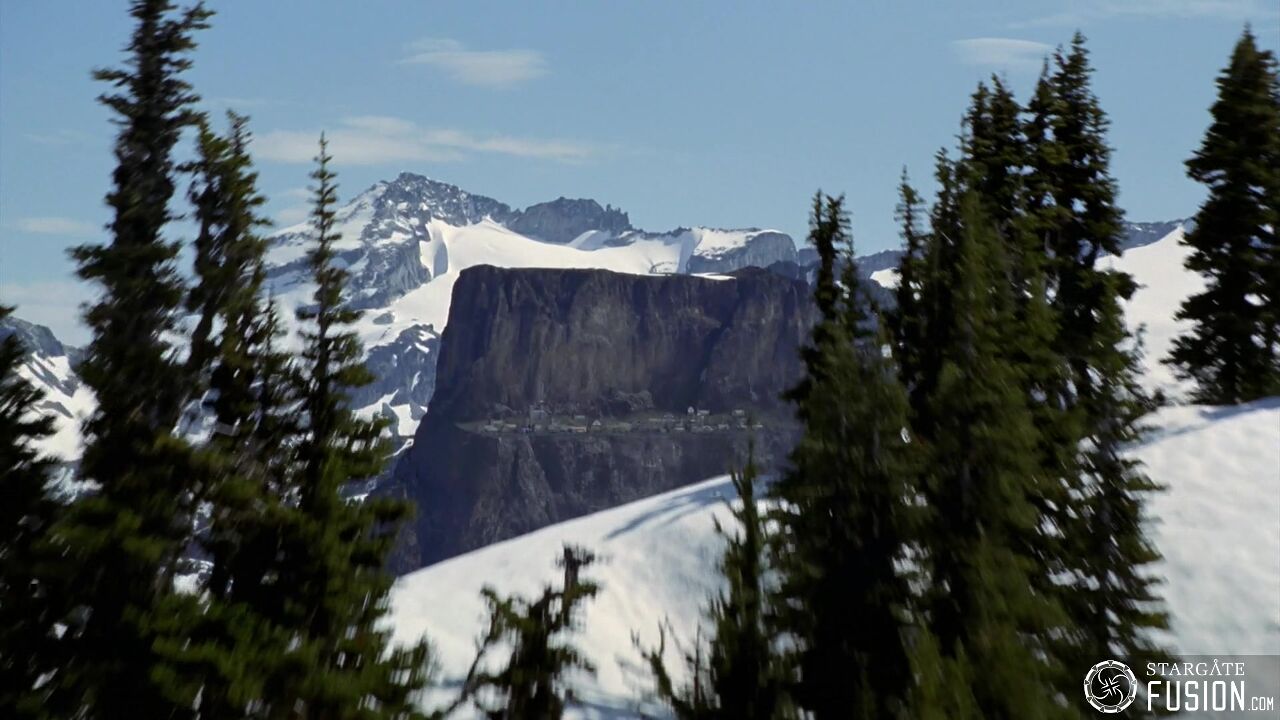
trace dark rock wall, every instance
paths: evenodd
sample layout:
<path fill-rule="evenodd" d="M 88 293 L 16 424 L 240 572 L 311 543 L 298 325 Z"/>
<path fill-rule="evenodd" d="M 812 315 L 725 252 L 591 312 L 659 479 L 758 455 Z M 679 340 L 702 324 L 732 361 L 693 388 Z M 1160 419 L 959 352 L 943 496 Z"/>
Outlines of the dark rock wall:
<path fill-rule="evenodd" d="M 402 572 L 551 524 L 725 473 L 742 462 L 749 438 L 755 437 L 759 461 L 767 467 L 780 463 L 797 438 L 797 428 L 779 395 L 800 377 L 798 350 L 814 318 L 806 284 L 760 269 L 747 269 L 727 281 L 679 276 L 638 276 L 588 270 L 500 269 L 486 266 L 464 270 L 455 287 L 450 318 L 441 340 L 435 397 L 411 447 L 402 454 L 386 491 L 413 499 L 419 509 L 401 544 L 395 568 Z M 530 407 L 563 417 L 577 415 L 588 419 L 627 418 L 638 412 L 686 417 L 689 406 L 725 416 L 738 409 L 756 418 L 761 428 L 743 430 L 739 424 L 706 432 L 636 431 L 527 432 Z M 507 417 L 519 430 L 494 434 L 477 432 L 475 424 Z"/>
<path fill-rule="evenodd" d="M 627 213 L 609 206 L 602 207 L 594 199 L 569 199 L 562 197 L 554 201 L 536 204 L 510 215 L 504 222 L 510 229 L 527 236 L 554 243 L 568 243 L 583 233 L 595 230 L 617 235 L 632 229 Z"/>
<path fill-rule="evenodd" d="M 609 392 L 650 392 L 656 409 L 684 412 L 689 405 L 719 411 L 739 402 L 778 407 L 777 393 L 799 375 L 797 348 L 807 334 L 810 303 L 807 285 L 756 268 L 744 270 L 731 280 L 714 280 L 682 276 L 635 276 L 595 270 L 502 269 L 485 266 L 465 270 L 455 285 L 449 322 L 444 330 L 431 413 L 459 422 L 500 416 L 507 410 L 524 413 L 533 403 L 545 403 L 552 412 L 595 412 Z"/>

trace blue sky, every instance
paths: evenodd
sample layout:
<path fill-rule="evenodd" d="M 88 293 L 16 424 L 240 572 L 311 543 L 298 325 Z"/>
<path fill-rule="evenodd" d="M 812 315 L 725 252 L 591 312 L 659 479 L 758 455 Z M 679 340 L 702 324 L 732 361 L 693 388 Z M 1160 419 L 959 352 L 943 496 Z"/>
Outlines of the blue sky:
<path fill-rule="evenodd" d="M 847 194 L 861 251 L 895 247 L 894 186 L 904 164 L 923 182 L 937 147 L 952 144 L 968 95 L 980 79 L 1001 72 L 1024 99 L 1046 51 L 1083 29 L 1097 69 L 1095 88 L 1113 122 L 1114 173 L 1131 220 L 1171 219 L 1193 213 L 1203 194 L 1182 172 L 1207 123 L 1214 79 L 1247 20 L 1267 48 L 1280 49 L 1280 5 L 1273 0 L 1076 0 L 1072 2 L 892 0 L 853 2 L 466 2 L 246 0 L 212 3 L 218 14 L 200 40 L 190 78 L 213 112 L 229 107 L 251 115 L 256 157 L 271 216 L 284 225 L 299 220 L 316 135 L 330 132 L 343 197 L 408 169 L 520 206 L 561 196 L 589 197 L 624 208 L 638 227 L 662 231 L 679 225 L 760 226 L 803 235 L 808 200 L 816 188 Z M 73 319 L 86 290 L 73 282 L 66 248 L 101 236 L 114 132 L 89 69 L 118 63 L 131 26 L 122 0 L 6 0 L 0 3 L 0 301 L 20 304 L 19 313 L 80 341 Z"/>

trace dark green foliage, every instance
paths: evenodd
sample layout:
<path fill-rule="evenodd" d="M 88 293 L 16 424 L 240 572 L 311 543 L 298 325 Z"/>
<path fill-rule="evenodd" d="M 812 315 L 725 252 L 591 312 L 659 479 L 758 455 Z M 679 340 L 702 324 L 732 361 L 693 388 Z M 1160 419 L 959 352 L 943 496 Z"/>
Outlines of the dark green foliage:
<path fill-rule="evenodd" d="M 925 603 L 928 633 L 916 647 L 920 672 L 937 683 L 962 677 L 968 689 L 918 689 L 915 703 L 968 697 L 985 717 L 1053 717 L 1060 710 L 1054 703 L 1048 660 L 1041 655 L 1045 639 L 1063 620 L 1052 598 L 1039 592 L 1031 581 L 1037 571 L 1037 560 L 1026 551 L 1036 545 L 1039 517 L 1031 498 L 1041 477 L 1035 428 L 1009 343 L 1016 329 L 1016 301 L 1005 279 L 1007 260 L 995 227 L 988 220 L 977 197 L 967 193 L 962 200 L 962 230 L 955 243 L 957 263 L 949 308 L 953 344 L 947 348 L 936 388 L 924 401 L 933 426 L 920 440 L 930 449 L 927 491 L 929 522 L 923 535 L 928 579 Z M 923 714 L 927 706 L 921 705 L 912 710 Z"/>
<path fill-rule="evenodd" d="M 375 496 L 356 502 L 343 497 L 354 482 L 375 477 L 386 461 L 385 422 L 360 420 L 348 406 L 347 391 L 370 381 L 357 335 L 349 327 L 360 315 L 345 304 L 342 294 L 348 275 L 335 261 L 334 211 L 337 192 L 323 135 L 315 172 L 313 223 L 315 241 L 307 256 L 316 286 L 313 305 L 297 313 L 305 325 L 303 359 L 292 379 L 306 425 L 295 446 L 296 470 L 287 492 L 290 511 L 281 513 L 278 582 L 282 598 L 282 622 L 298 641 L 272 691 L 285 708 L 303 707 L 303 716 L 325 718 L 413 717 L 414 694 L 425 682 L 427 651 L 424 644 L 412 649 L 389 649 L 390 630 L 384 624 L 392 579 L 384 568 L 398 526 L 410 510 L 405 503 Z"/>
<path fill-rule="evenodd" d="M 60 605 L 44 578 L 43 566 L 51 560 L 47 548 L 47 534 L 62 509 L 47 487 L 56 465 L 53 460 L 40 454 L 34 444 L 54 433 L 52 416 L 39 412 L 43 393 L 19 374 L 25 351 L 15 333 L 0 338 L 0 494 L 4 499 L 0 504 L 0 680 L 0 717 L 39 717 L 43 712 L 41 695 L 33 689 L 38 678 L 53 666 L 53 625 Z M 0 322 L 13 310 L 0 304 Z"/>
<path fill-rule="evenodd" d="M 1070 619 L 1055 651 L 1072 671 L 1089 666 L 1099 657 L 1145 658 L 1162 654 L 1150 639 L 1150 631 L 1168 626 L 1149 569 L 1159 557 L 1145 536 L 1140 510 L 1155 486 L 1125 454 L 1142 436 L 1141 418 L 1155 406 L 1137 383 L 1140 345 L 1125 325 L 1122 302 L 1132 296 L 1136 286 L 1129 275 L 1097 266 L 1100 255 L 1118 253 L 1122 230 L 1114 180 L 1109 175 L 1110 149 L 1104 140 L 1108 121 L 1090 87 L 1092 73 L 1083 37 L 1077 33 L 1069 50 L 1055 54 L 1053 74 L 1040 79 L 1027 132 L 1033 143 L 1029 223 L 1049 254 L 1044 277 L 1058 325 L 1052 347 L 1066 370 L 1046 394 L 1051 405 L 1063 408 L 1046 443 L 1066 451 L 1045 453 L 1045 461 L 1065 464 L 1059 509 L 1048 518 L 1061 542 L 1048 570 L 1063 579 L 1058 591 Z M 1074 672 L 1060 678 L 1063 693 L 1079 704 Z"/>
<path fill-rule="evenodd" d="M 1021 109 L 1008 88 L 999 77 L 992 77 L 990 90 L 982 83 L 973 96 L 973 102 L 965 121 L 967 132 L 964 144 L 964 185 L 980 198 L 986 213 L 1001 238 L 1008 242 L 1013 238 L 1014 225 L 1022 211 L 1023 193 L 1023 173 L 1027 144 L 1024 138 L 1020 117 Z M 1018 247 L 1010 243 L 1011 261 L 1021 259 L 1011 253 Z"/>
<path fill-rule="evenodd" d="M 928 453 L 927 515 L 921 559 L 928 575 L 912 642 L 915 685 L 909 699 L 910 715 L 933 717 L 1033 717 L 1075 713 L 1080 674 L 1101 656 L 1156 657 L 1148 632 L 1167 624 L 1148 568 L 1159 557 L 1144 536 L 1141 507 L 1155 488 L 1126 453 L 1142 436 L 1141 418 L 1153 405 L 1137 384 L 1138 345 L 1124 322 L 1122 303 L 1135 289 L 1129 276 L 1097 267 L 1098 257 L 1118 251 L 1122 228 L 1104 135 L 1108 123 L 1089 87 L 1091 70 L 1080 35 L 1069 49 L 1044 70 L 1023 120 L 1011 94 L 997 78 L 974 93 L 958 163 L 940 157 L 937 176 L 940 188 L 924 250 L 905 261 L 916 289 L 906 310 L 918 316 L 912 334 L 925 339 L 920 349 L 901 348 L 903 376 L 911 390 L 913 430 Z M 911 326 L 909 316 L 896 318 L 896 327 Z"/>
<path fill-rule="evenodd" d="M 755 496 L 756 467 L 750 454 L 744 470 L 731 476 L 741 506 L 731 509 L 739 530 L 730 535 L 716 522 L 716 530 L 728 541 L 719 567 L 729 587 L 712 600 L 707 614 L 714 630 L 704 652 L 700 637 L 684 662 L 692 679 L 683 687 L 677 689 L 664 665 L 665 631 L 657 649 L 643 653 L 656 680 L 659 698 L 682 720 L 717 719 L 767 719 L 795 717 L 795 712 L 784 690 L 785 670 L 769 615 L 766 556 L 767 530 Z"/>
<path fill-rule="evenodd" d="M 924 399 L 935 389 L 946 350 L 952 341 L 951 326 L 946 320 L 950 312 L 957 262 L 956 250 L 962 227 L 959 204 L 961 193 L 959 170 L 943 149 L 935 155 L 935 177 L 939 191 L 929 215 L 929 227 L 915 271 L 918 298 L 916 306 L 919 319 L 912 321 L 902 314 L 901 324 L 915 324 L 919 345 L 903 352 L 905 363 L 899 367 L 911 401 L 912 426 L 927 433 L 932 424 Z"/>
<path fill-rule="evenodd" d="M 918 382 L 921 374 L 920 357 L 925 341 L 925 318 L 923 312 L 925 277 L 924 252 L 928 239 L 925 229 L 921 227 L 924 200 L 911 184 L 904 168 L 899 187 L 899 200 L 896 210 L 896 217 L 901 227 L 900 234 L 904 242 L 903 254 L 898 269 L 898 284 L 895 290 L 895 308 L 885 316 L 894 340 L 895 356 L 902 376 L 909 389 Z"/>
<path fill-rule="evenodd" d="M 194 32 L 205 27 L 209 12 L 199 5 L 178 13 L 164 0 L 139 0 L 130 7 L 136 24 L 126 69 L 96 71 L 95 76 L 115 89 L 99 99 L 117 114 L 116 166 L 107 202 L 113 213 L 108 244 L 80 246 L 73 251 L 82 278 L 100 284 L 103 297 L 84 316 L 94 335 L 78 371 L 99 402 L 84 428 L 86 443 L 80 466 L 81 478 L 98 484 L 97 491 L 76 501 L 55 531 L 66 553 L 60 580 L 73 605 L 63 642 L 68 658 L 49 686 L 58 700 L 93 717 L 180 717 L 190 712 L 194 690 L 176 678 L 162 647 L 166 634 L 195 612 L 195 599 L 174 595 L 171 583 L 177 560 L 190 539 L 194 504 L 207 469 L 203 458 L 173 432 L 196 382 L 171 345 L 185 291 L 173 264 L 179 247 L 162 236 L 173 214 L 168 206 L 175 191 L 173 149 L 183 129 L 195 123 L 194 94 L 180 75 L 189 67 Z"/>
<path fill-rule="evenodd" d="M 466 702 L 473 702 L 486 716 L 495 720 L 554 720 L 562 717 L 567 703 L 573 698 L 565 676 L 572 671 L 595 672 L 590 662 L 562 637 L 578 628 L 576 612 L 580 604 L 594 597 L 600 588 L 597 584 L 581 577 L 581 572 L 595 562 L 595 556 L 587 550 L 566 545 L 557 564 L 565 570 L 561 589 L 546 588 L 537 600 L 528 600 L 517 596 L 503 597 L 490 587 L 484 587 L 482 594 L 489 608 L 489 624 L 464 683 L 460 697 L 451 710 Z M 509 646 L 512 652 L 501 669 L 493 672 L 484 668 L 487 652 L 500 643 Z"/>
<path fill-rule="evenodd" d="M 251 138 L 247 128 L 248 118 L 229 111 L 230 132 L 225 137 L 216 135 L 203 120 L 199 126 L 198 140 L 199 158 L 190 167 L 198 176 L 189 193 L 200 229 L 195 242 L 194 270 L 197 280 L 186 299 L 186 309 L 198 318 L 192 333 L 188 365 L 202 370 L 217 351 L 223 353 L 222 372 L 235 375 L 237 368 L 227 362 L 244 353 L 234 346 L 218 348 L 210 341 L 216 319 L 231 324 L 220 333 L 224 343 L 244 344 L 251 334 L 246 327 L 259 316 L 260 293 L 264 275 L 262 260 L 266 244 L 255 232 L 269 222 L 257 213 L 265 201 L 256 188 L 257 173 L 253 171 L 248 146 Z M 221 391 L 217 398 L 222 407 L 220 415 L 231 413 L 231 405 L 240 405 L 239 416 L 244 417 L 251 404 L 245 397 L 223 398 Z M 241 381 L 242 388 L 253 384 Z"/>
<path fill-rule="evenodd" d="M 1033 442 L 1039 457 L 1037 472 L 1024 483 L 1024 492 L 1041 515 L 1037 532 L 1024 535 L 1022 550 L 1036 560 L 1037 569 L 1031 578 L 1042 591 L 1049 591 L 1060 563 L 1054 559 L 1061 550 L 1054 517 L 1066 508 L 1066 490 L 1078 435 L 1070 405 L 1062 394 L 1069 385 L 1069 369 L 1054 347 L 1058 329 L 1057 311 L 1050 302 L 1046 270 L 1050 259 L 1037 232 L 1039 215 L 1051 209 L 1052 197 L 1046 197 L 1047 179 L 1035 169 L 1045 145 L 1051 143 L 1049 115 L 1040 116 L 1034 108 L 1055 106 L 1044 75 L 1032 103 L 1032 116 L 1024 123 L 1019 105 L 1001 78 L 992 77 L 990 90 L 981 84 L 966 117 L 961 170 L 966 192 L 981 205 L 981 213 L 999 245 L 992 256 L 1000 262 L 985 269 L 991 283 L 1009 287 L 1003 301 L 1013 310 L 1001 316 L 1004 356 L 1030 413 Z M 941 318 L 945 326 L 955 319 Z"/>
<path fill-rule="evenodd" d="M 288 590 L 280 586 L 280 530 L 292 510 L 292 445 L 300 431 L 292 417 L 296 410 L 289 357 L 276 349 L 281 331 L 276 311 L 261 300 L 265 244 L 255 230 L 266 223 L 255 213 L 262 203 L 248 152 L 247 118 L 229 113 L 230 133 L 222 138 L 202 124 L 198 138 L 200 154 L 192 166 L 197 175 L 190 194 L 200 231 L 195 244 L 197 283 L 188 295 L 187 306 L 197 317 L 188 365 L 209 387 L 203 404 L 216 424 L 204 450 L 217 461 L 202 499 L 209 505 L 207 528 L 197 539 L 209 559 L 210 568 L 202 587 L 207 593 L 200 619 L 173 651 L 187 666 L 187 673 L 201 680 L 200 711 L 206 717 L 238 717 L 254 706 L 265 714 L 276 702 L 267 683 L 285 661 L 291 636 L 283 606 Z"/>
<path fill-rule="evenodd" d="M 1208 186 L 1209 193 L 1184 241 L 1193 251 L 1186 260 L 1186 267 L 1206 277 L 1207 288 L 1185 300 L 1176 318 L 1195 322 L 1190 332 L 1177 339 L 1168 360 L 1182 377 L 1196 382 L 1194 397 L 1199 402 L 1228 405 L 1280 393 L 1280 228 L 1280 78 L 1274 53 L 1258 49 L 1252 31 L 1246 29 L 1218 80 L 1218 97 L 1211 110 L 1213 120 L 1197 153 L 1187 162 L 1188 176 Z"/>
<path fill-rule="evenodd" d="M 1066 652 L 1075 668 L 1096 661 L 1089 658 L 1118 656 L 1140 663 L 1171 658 L 1153 642 L 1152 631 L 1168 629 L 1168 619 L 1158 589 L 1160 581 L 1151 568 L 1161 557 L 1146 536 L 1143 510 L 1147 496 L 1160 489 L 1126 453 L 1146 434 L 1142 419 L 1153 407 L 1138 384 L 1138 355 L 1120 350 L 1095 354 L 1091 367 L 1096 376 L 1087 408 L 1092 418 L 1077 461 L 1080 473 L 1068 504 L 1076 520 L 1064 522 L 1067 570 L 1076 576 L 1062 599 L 1072 619 L 1071 649 Z M 1095 341 L 1099 347 L 1121 348 L 1131 341 L 1115 289 L 1105 284 L 1099 292 L 1103 298 Z M 1105 273 L 1098 278 L 1099 283 L 1122 283 L 1127 280 Z"/>
<path fill-rule="evenodd" d="M 972 687 L 975 673 L 980 672 L 970 661 L 963 647 L 957 647 L 953 657 L 944 657 L 939 648 L 937 638 L 926 628 L 917 628 L 913 639 L 911 665 L 914 680 L 903 716 L 915 720 L 978 720 L 986 717 L 980 709 Z"/>
<path fill-rule="evenodd" d="M 1002 245 L 1006 261 L 1006 280 L 1014 290 L 1015 301 L 1021 305 L 1036 298 L 1030 287 L 1042 272 L 1046 259 L 1032 232 L 1028 231 L 1027 218 L 1032 191 L 1028 188 L 1027 169 L 1033 144 L 1027 136 L 1034 131 L 1024 129 L 1020 107 L 1010 90 L 998 76 L 992 76 L 990 90 L 980 85 L 965 121 L 967 132 L 963 142 L 962 185 L 978 198 Z"/>
<path fill-rule="evenodd" d="M 1104 138 L 1109 122 L 1090 86 L 1092 72 L 1082 34 L 1077 33 L 1068 52 L 1055 54 L 1055 69 L 1051 82 L 1053 96 L 1048 117 L 1054 145 L 1043 181 L 1053 204 L 1052 219 L 1044 221 L 1045 244 L 1050 256 L 1049 274 L 1060 321 L 1058 349 L 1072 365 L 1081 395 L 1088 398 L 1092 381 L 1087 370 L 1093 352 L 1116 352 L 1121 350 L 1099 348 L 1093 340 L 1098 331 L 1100 303 L 1104 301 L 1095 279 L 1104 272 L 1095 266 L 1102 254 L 1118 254 L 1123 236 L 1122 213 L 1116 204 L 1116 183 L 1109 173 L 1110 149 Z M 1120 278 L 1114 285 L 1120 299 L 1128 299 L 1136 287 Z"/>
<path fill-rule="evenodd" d="M 770 604 L 778 616 L 779 630 L 795 643 L 792 697 L 800 708 L 819 717 L 884 717 L 900 709 L 910 680 L 903 628 L 910 592 L 906 575 L 899 565 L 906 552 L 916 469 L 913 445 L 907 433 L 907 399 L 885 349 L 887 343 L 866 327 L 865 299 L 859 295 L 843 199 L 817 195 L 809 237 L 822 260 L 815 292 L 821 315 L 804 353 L 807 375 L 789 395 L 805 428 L 788 470 L 775 486 L 777 533 L 772 544 L 772 563 L 779 575 L 779 586 Z M 846 266 L 837 284 L 834 269 L 840 253 Z"/>

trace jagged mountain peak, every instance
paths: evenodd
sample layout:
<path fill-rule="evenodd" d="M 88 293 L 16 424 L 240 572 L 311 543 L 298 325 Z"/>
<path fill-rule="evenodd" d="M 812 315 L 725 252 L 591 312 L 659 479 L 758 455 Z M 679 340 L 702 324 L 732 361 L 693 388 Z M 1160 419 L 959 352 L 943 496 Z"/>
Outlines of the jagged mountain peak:
<path fill-rule="evenodd" d="M 378 205 L 388 214 L 397 214 L 418 217 L 424 222 L 430 219 L 437 219 L 453 225 L 473 224 L 491 218 L 500 222 L 512 214 L 511 208 L 506 204 L 487 196 L 471 193 L 455 185 L 410 172 L 402 172 L 392 181 L 384 183 Z"/>
<path fill-rule="evenodd" d="M 91 413 L 95 405 L 91 391 L 82 383 L 75 372 L 83 353 L 80 349 L 62 343 L 48 327 L 10 316 L 0 320 L 0 340 L 15 335 L 24 349 L 24 357 L 19 369 L 20 374 L 44 392 L 44 397 L 36 407 L 54 418 L 54 434 L 39 443 L 41 450 L 58 459 L 72 461 L 78 458 L 81 451 L 80 422 Z"/>
<path fill-rule="evenodd" d="M 78 361 L 81 351 L 77 348 L 66 345 L 59 340 L 50 328 L 10 316 L 0 320 L 0 341 L 15 334 L 24 349 L 26 357 L 36 356 L 45 357 L 68 357 L 74 365 Z"/>
<path fill-rule="evenodd" d="M 562 196 L 552 201 L 535 204 L 513 214 L 505 224 L 514 231 L 544 241 L 564 244 L 569 243 L 587 232 L 602 232 L 614 237 L 634 229 L 626 212 L 609 205 L 602 207 L 596 200 L 582 198 L 572 199 Z"/>

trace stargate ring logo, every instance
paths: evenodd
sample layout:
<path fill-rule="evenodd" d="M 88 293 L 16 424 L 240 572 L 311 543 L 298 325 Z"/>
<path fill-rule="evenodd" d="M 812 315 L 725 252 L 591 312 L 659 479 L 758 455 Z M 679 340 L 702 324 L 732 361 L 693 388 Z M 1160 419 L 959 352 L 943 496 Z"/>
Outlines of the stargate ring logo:
<path fill-rule="evenodd" d="M 1084 678 L 1085 698 L 1093 708 L 1102 713 L 1111 714 L 1122 712 L 1134 701 L 1138 686 L 1137 680 L 1131 669 L 1125 664 L 1115 660 L 1105 660 L 1094 665 Z"/>

